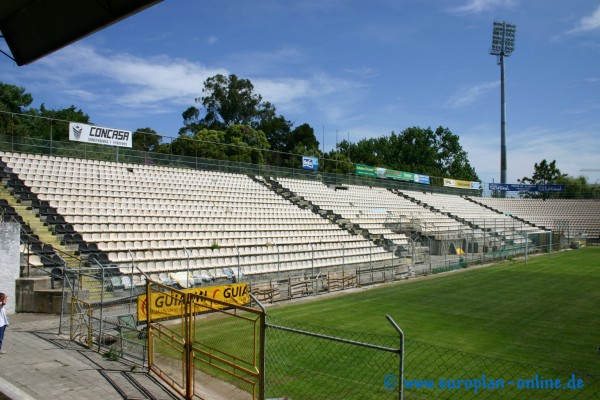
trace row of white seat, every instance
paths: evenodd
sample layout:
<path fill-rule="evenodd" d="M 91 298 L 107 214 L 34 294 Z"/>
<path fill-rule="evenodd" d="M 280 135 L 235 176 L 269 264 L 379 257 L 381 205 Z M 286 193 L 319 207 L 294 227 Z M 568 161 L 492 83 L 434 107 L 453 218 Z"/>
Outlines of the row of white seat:
<path fill-rule="evenodd" d="M 399 245 L 407 245 L 407 239 L 405 235 L 398 235 L 384 225 L 393 221 L 394 215 L 397 220 L 403 218 L 399 214 L 404 211 L 397 196 L 388 197 L 383 193 L 373 193 L 351 186 L 342 192 L 331 189 L 319 182 L 301 181 L 282 178 L 278 181 L 285 187 L 325 209 L 331 210 L 372 233 L 381 235 Z M 414 209 L 411 203 L 408 208 Z"/>
<path fill-rule="evenodd" d="M 192 169 L 187 169 L 179 167 L 172 167 L 156 165 L 123 163 L 116 163 L 112 161 L 72 158 L 66 157 L 41 155 L 0 151 L 0 154 L 6 161 L 18 163 L 25 163 L 30 162 L 36 165 L 58 165 L 67 168 L 78 169 L 90 166 L 95 169 L 120 170 L 130 172 L 135 171 L 152 172 L 159 173 L 170 172 L 185 175 L 191 172 L 207 175 L 217 176 L 221 178 L 234 177 L 240 176 L 238 174 L 216 171 Z"/>
<path fill-rule="evenodd" d="M 115 190 L 121 188 L 125 190 L 144 192 L 148 189 L 152 189 L 161 188 L 166 186 L 173 187 L 182 192 L 196 192 L 200 189 L 214 193 L 229 192 L 266 193 L 257 184 L 251 181 L 244 183 L 240 182 L 239 184 L 234 182 L 229 185 L 220 185 L 217 183 L 210 184 L 206 182 L 191 182 L 187 179 L 183 184 L 174 180 L 149 181 L 128 179 L 114 180 L 107 181 L 95 178 L 83 178 L 80 180 L 71 180 L 49 175 L 40 179 L 23 179 L 28 186 L 33 186 L 41 188 L 72 189 L 70 188 L 88 189 Z"/>
<path fill-rule="evenodd" d="M 237 231 L 286 230 L 309 229 L 313 230 L 324 229 L 338 230 L 337 226 L 330 224 L 318 223 L 317 221 L 300 218 L 267 218 L 263 217 L 249 218 L 240 218 L 238 222 L 233 218 L 210 218 L 194 217 L 186 219 L 182 217 L 176 218 L 160 217 L 160 221 L 152 221 L 150 218 L 131 223 L 74 223 L 73 227 L 79 233 L 135 231 L 177 230 L 186 231 L 197 229 L 201 231 Z"/>
<path fill-rule="evenodd" d="M 332 226 L 320 226 L 308 225 L 304 226 L 300 225 L 296 226 L 282 224 L 279 228 L 272 225 L 267 226 L 263 225 L 230 226 L 218 225 L 188 225 L 158 224 L 131 224 L 137 226 L 130 229 L 116 230 L 99 229 L 95 230 L 87 229 L 76 229 L 76 232 L 85 235 L 99 235 L 92 237 L 111 238 L 115 238 L 112 240 L 121 240 L 129 235 L 135 236 L 136 233 L 163 235 L 170 233 L 176 233 L 183 237 L 189 237 L 199 235 L 206 237 L 253 237 L 258 235 L 297 236 L 305 236 L 309 234 L 326 235 L 328 231 L 332 235 L 337 235 L 339 229 Z"/>
<path fill-rule="evenodd" d="M 107 252 L 128 251 L 140 251 L 171 250 L 184 252 L 194 250 L 206 255 L 219 256 L 230 254 L 238 254 L 277 253 L 293 251 L 335 250 L 366 249 L 377 247 L 370 242 L 354 238 L 342 238 L 331 236 L 333 237 L 321 237 L 318 242 L 312 241 L 314 237 L 303 237 L 301 241 L 293 238 L 279 237 L 259 238 L 254 238 L 253 240 L 237 239 L 220 240 L 218 243 L 209 239 L 160 240 L 132 241 L 113 241 L 97 242 L 99 249 Z M 215 243 L 219 247 L 214 247 Z"/>
<path fill-rule="evenodd" d="M 171 231 L 159 231 L 151 232 L 147 231 L 129 232 L 115 232 L 109 233 L 105 232 L 87 233 L 82 234 L 83 239 L 89 242 L 121 242 L 155 240 L 195 240 L 214 239 L 233 240 L 237 239 L 244 240 L 248 243 L 264 243 L 264 240 L 282 238 L 286 238 L 291 242 L 313 238 L 325 241 L 328 237 L 335 238 L 335 240 L 344 241 L 362 240 L 368 243 L 369 241 L 359 236 L 355 236 L 348 234 L 344 234 L 345 231 L 339 230 L 333 230 L 327 231 L 306 229 L 308 230 L 284 231 L 255 231 L 251 230 L 234 232 L 224 231 L 181 231 L 177 230 Z"/>
<path fill-rule="evenodd" d="M 237 196 L 235 202 L 242 203 L 248 203 L 269 202 L 275 204 L 283 204 L 283 199 L 269 195 L 252 195 L 244 196 L 241 192 L 239 195 L 234 191 L 227 193 L 222 192 L 218 194 L 206 192 L 204 193 L 200 192 L 191 194 L 189 193 L 179 193 L 175 190 L 170 190 L 166 188 L 141 192 L 136 192 L 125 190 L 109 190 L 87 189 L 60 189 L 56 188 L 45 190 L 33 186 L 32 191 L 40 195 L 48 200 L 54 200 L 58 196 L 71 196 L 70 200 L 76 200 L 76 196 L 86 196 L 102 198 L 107 201 L 112 198 L 120 198 L 135 197 L 143 199 L 158 199 L 177 200 L 184 196 L 191 200 L 202 201 L 225 202 L 232 200 L 232 196 Z"/>
<path fill-rule="evenodd" d="M 224 258 L 213 260 L 194 259 L 189 261 L 183 260 L 138 261 L 116 264 L 120 269 L 123 274 L 130 274 L 133 266 L 134 274 L 138 269 L 146 273 L 152 273 L 184 271 L 205 271 L 212 276 L 227 276 L 222 270 L 225 268 L 234 268 L 239 267 L 243 275 L 248 275 L 290 271 L 302 269 L 307 269 L 314 268 L 351 266 L 360 263 L 366 264 L 390 260 L 389 254 L 374 254 L 372 255 L 344 256 L 313 258 L 309 258 L 285 261 L 284 262 L 271 259 L 266 259 L 256 262 L 244 260 L 243 263 L 235 258 Z"/>
<path fill-rule="evenodd" d="M 192 210 L 187 212 L 181 211 L 141 210 L 136 211 L 134 210 L 130 213 L 120 213 L 117 216 L 113 209 L 109 212 L 103 213 L 99 211 L 92 213 L 77 212 L 77 208 L 76 210 L 61 212 L 69 222 L 73 223 L 86 224 L 126 223 L 159 223 L 168 221 L 178 221 L 178 223 L 185 219 L 190 215 L 195 215 L 202 214 Z M 306 215 L 300 216 L 294 214 L 288 219 L 292 223 L 299 218 L 314 223 L 318 223 L 319 219 L 313 219 Z M 246 219 L 245 217 L 252 214 L 245 214 L 240 219 L 241 223 L 245 223 Z M 269 214 L 265 214 L 263 218 L 269 218 Z M 260 219 L 263 214 L 257 213 Z"/>
<path fill-rule="evenodd" d="M 387 252 L 380 247 L 371 247 L 366 252 L 364 248 L 352 248 L 336 250 L 329 248 L 323 248 L 311 250 L 302 249 L 306 245 L 298 245 L 294 247 L 288 246 L 287 251 L 274 252 L 270 251 L 257 252 L 253 253 L 245 252 L 243 254 L 241 249 L 228 248 L 226 253 L 224 248 L 218 249 L 222 251 L 215 255 L 212 251 L 205 249 L 169 250 L 125 251 L 114 251 L 108 252 L 108 256 L 111 262 L 118 263 L 125 263 L 133 261 L 157 260 L 213 260 L 210 262 L 220 263 L 222 259 L 239 259 L 241 264 L 251 264 L 265 262 L 268 260 L 292 261 L 308 259 L 328 258 L 339 255 L 346 256 L 352 256 L 369 255 L 380 258 L 387 259 L 391 257 L 391 253 Z M 262 247 L 258 250 L 266 248 Z"/>

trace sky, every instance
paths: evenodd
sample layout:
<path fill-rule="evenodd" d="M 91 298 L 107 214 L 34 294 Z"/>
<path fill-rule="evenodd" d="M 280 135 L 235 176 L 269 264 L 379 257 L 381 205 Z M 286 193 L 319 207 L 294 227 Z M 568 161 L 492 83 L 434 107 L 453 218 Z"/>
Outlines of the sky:
<path fill-rule="evenodd" d="M 515 52 L 506 59 L 506 131 L 508 184 L 533 174 L 535 162 L 555 160 L 561 172 L 574 176 L 584 175 L 592 182 L 600 182 L 600 171 L 600 0 L 295 0 L 166 0 L 28 65 L 19 67 L 7 57 L 0 58 L 0 81 L 25 88 L 35 98 L 32 106 L 59 109 L 74 105 L 88 114 L 95 125 L 131 130 L 150 127 L 162 135 L 175 137 L 182 124 L 182 112 L 196 103 L 206 79 L 217 74 L 232 74 L 251 80 L 257 92 L 295 126 L 308 123 L 327 152 L 345 138 L 354 143 L 364 138 L 385 136 L 412 127 L 447 127 L 457 136 L 482 182 L 500 182 L 500 70 L 495 56 L 489 55 L 494 20 L 516 24 Z M 8 51 L 6 44 L 0 40 L 0 49 Z"/>

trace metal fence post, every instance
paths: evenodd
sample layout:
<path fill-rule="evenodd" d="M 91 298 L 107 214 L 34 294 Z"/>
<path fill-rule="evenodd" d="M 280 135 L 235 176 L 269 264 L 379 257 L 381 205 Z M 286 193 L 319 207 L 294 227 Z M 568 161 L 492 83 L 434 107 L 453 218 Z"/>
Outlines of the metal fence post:
<path fill-rule="evenodd" d="M 278 245 L 275 243 L 273 243 L 276 248 L 277 254 L 277 279 L 281 278 L 280 277 L 280 251 Z"/>
<path fill-rule="evenodd" d="M 190 254 L 186 247 L 184 246 L 183 245 L 183 249 L 186 255 L 187 263 L 187 271 L 186 275 L 187 281 L 187 288 L 191 287 L 190 286 Z"/>
<path fill-rule="evenodd" d="M 399 358 L 399 364 L 398 387 L 398 399 L 403 400 L 403 391 L 404 361 L 404 334 L 402 330 L 393 319 L 390 315 L 386 315 L 386 317 L 399 334 L 400 341 Z"/>
<path fill-rule="evenodd" d="M 253 300 L 258 306 L 262 312 L 260 316 L 259 339 L 259 362 L 260 372 L 259 385 L 259 389 L 258 400 L 265 400 L 265 376 L 266 342 L 266 315 L 267 315 L 265 307 L 261 303 L 251 292 L 250 296 Z"/>
<path fill-rule="evenodd" d="M 529 236 L 529 232 L 526 232 L 526 236 L 525 251 L 525 263 L 527 266 L 528 258 L 528 248 Z"/>
<path fill-rule="evenodd" d="M 131 258 L 131 274 L 130 281 L 131 279 L 130 285 L 131 287 L 129 307 L 129 312 L 131 312 L 132 300 L 133 302 L 134 294 L 134 271 L 135 265 L 134 261 L 135 259 L 131 250 L 128 250 L 128 254 Z"/>

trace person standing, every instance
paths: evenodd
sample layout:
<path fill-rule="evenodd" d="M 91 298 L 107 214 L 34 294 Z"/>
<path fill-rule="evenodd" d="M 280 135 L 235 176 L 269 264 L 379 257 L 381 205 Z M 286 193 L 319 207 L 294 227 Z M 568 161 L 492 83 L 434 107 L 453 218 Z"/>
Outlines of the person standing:
<path fill-rule="evenodd" d="M 5 293 L 0 293 L 0 354 L 6 354 L 6 352 L 2 350 L 4 335 L 6 329 L 9 324 L 6 312 L 5 307 L 7 300 Z"/>

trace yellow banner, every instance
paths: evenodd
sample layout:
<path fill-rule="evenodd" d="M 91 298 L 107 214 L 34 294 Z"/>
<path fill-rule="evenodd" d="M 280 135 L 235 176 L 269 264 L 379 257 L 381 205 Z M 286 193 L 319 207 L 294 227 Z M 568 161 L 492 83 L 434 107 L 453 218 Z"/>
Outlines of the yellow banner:
<path fill-rule="evenodd" d="M 198 295 L 234 305 L 247 305 L 250 301 L 250 296 L 246 283 L 244 283 L 218 286 L 202 287 L 177 291 L 155 292 L 151 293 L 150 312 L 153 320 L 158 319 L 181 316 L 185 311 L 181 293 Z M 229 307 L 223 304 L 203 299 L 196 299 L 193 310 L 195 313 L 207 311 L 213 309 L 221 309 Z M 147 295 L 139 295 L 137 301 L 138 321 L 147 321 Z"/>
<path fill-rule="evenodd" d="M 450 187 L 454 187 L 466 189 L 472 189 L 472 183 L 471 181 L 467 181 L 452 179 L 444 179 L 444 186 Z"/>

